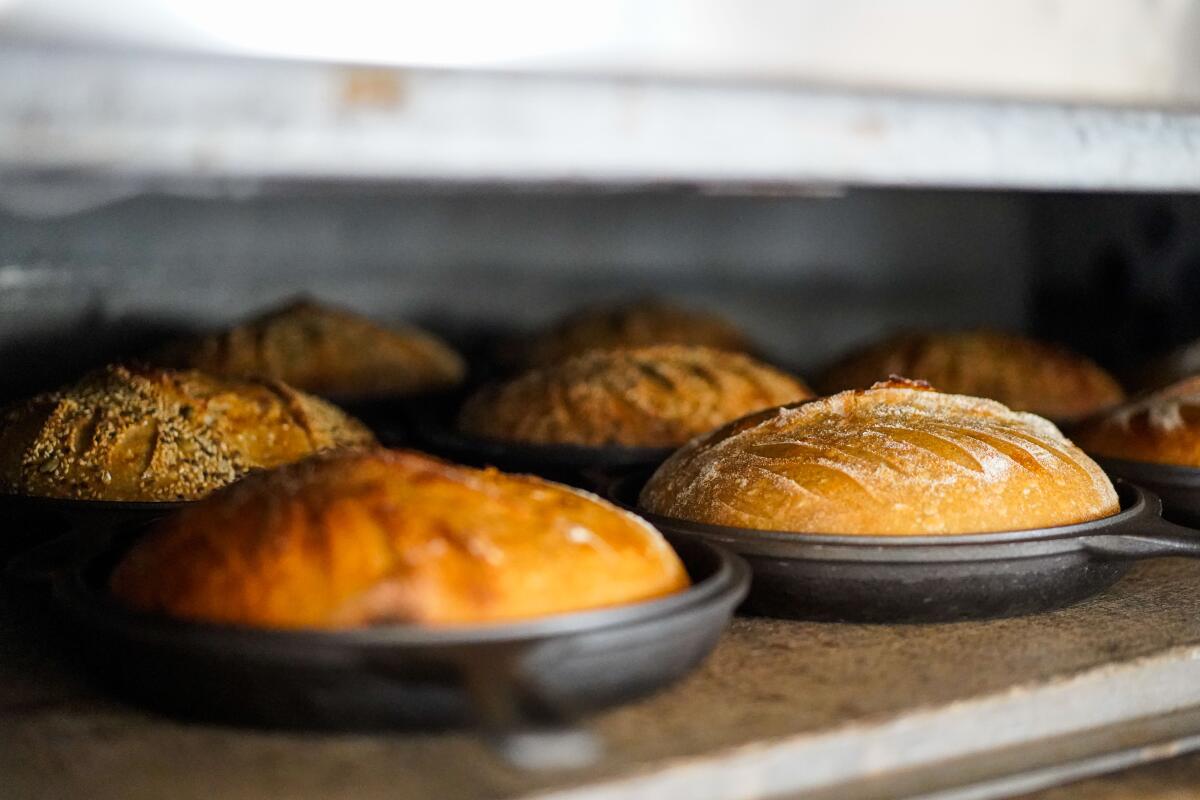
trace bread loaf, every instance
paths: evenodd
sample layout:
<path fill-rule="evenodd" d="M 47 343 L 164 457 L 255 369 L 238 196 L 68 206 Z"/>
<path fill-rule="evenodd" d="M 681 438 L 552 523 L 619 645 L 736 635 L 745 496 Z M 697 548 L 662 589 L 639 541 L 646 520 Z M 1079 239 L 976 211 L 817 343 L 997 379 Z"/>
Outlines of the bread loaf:
<path fill-rule="evenodd" d="M 374 438 L 361 424 L 329 404 L 278 383 L 222 379 L 195 372 L 111 365 L 62 390 L 36 397 L 7 409 L 0 417 L 0 491 L 10 494 L 93 500 L 132 501 L 175 501 L 196 499 L 254 469 L 277 466 L 325 449 L 372 444 Z"/>
<path fill-rule="evenodd" d="M 1085 358 L 1061 348 L 1019 336 L 991 331 L 943 332 L 913 332 L 890 337 L 844 359 L 825 373 L 817 387 L 826 394 L 848 389 L 861 389 L 895 374 L 927 381 L 943 391 L 993 399 L 1017 410 L 1028 411 L 1059 421 L 1072 421 L 1122 401 L 1124 394 L 1117 382 L 1101 368 Z"/>
<path fill-rule="evenodd" d="M 415 327 L 385 327 L 356 314 L 302 300 L 217 334 L 176 343 L 163 349 L 151 359 L 167 366 L 199 369 L 218 376 L 279 380 L 301 390 L 341 400 L 361 400 L 389 396 L 402 396 L 445 389 L 460 384 L 466 371 L 462 358 L 438 338 Z"/>
<path fill-rule="evenodd" d="M 134 546 L 111 575 L 110 588 L 117 599 L 133 609 L 193 620 L 276 628 L 344 628 L 380 623 L 452 624 L 510 621 L 641 601 L 680 591 L 690 582 L 679 560 L 659 534 L 644 521 L 585 493 L 539 479 L 455 466 L 417 453 L 379 450 L 319 457 L 275 471 L 257 474 L 164 521 L 151 535 Z"/>
<path fill-rule="evenodd" d="M 1200 467 L 1200 375 L 1178 382 L 1084 423 L 1074 432 L 1075 440 L 1089 453 L 1110 458 L 1194 467 Z"/>
<path fill-rule="evenodd" d="M 692 442 L 671 456 L 648 481 L 640 496 L 641 507 L 656 514 L 719 525 L 807 533 L 914 535 L 969 533 L 1026 529 L 1070 524 L 1112 515 L 1119 509 L 1115 490 L 1100 468 L 1047 421 L 1031 414 L 1014 412 L 994 401 L 941 393 L 911 382 L 892 382 L 751 415 Z"/>
<path fill-rule="evenodd" d="M 479 392 L 464 405 L 457 424 L 463 432 L 491 439 L 532 444 L 563 444 L 587 446 L 674 447 L 703 432 L 755 410 L 804 398 L 811 394 L 801 381 L 743 355 L 698 347 L 665 345 L 633 349 L 592 351 L 546 367 L 534 369 L 503 384 Z"/>
<path fill-rule="evenodd" d="M 749 352 L 754 349 L 747 336 L 727 321 L 714 314 L 673 306 L 655 300 L 623 305 L 591 307 L 571 314 L 527 342 L 518 360 L 527 366 L 552 364 L 594 349 L 632 348 L 666 344 L 694 345 L 736 352 Z"/>
<path fill-rule="evenodd" d="M 1161 389 L 1184 379 L 1200 373 L 1200 340 L 1187 343 L 1149 360 L 1136 371 L 1132 378 L 1134 386 L 1142 390 L 1151 391 Z"/>

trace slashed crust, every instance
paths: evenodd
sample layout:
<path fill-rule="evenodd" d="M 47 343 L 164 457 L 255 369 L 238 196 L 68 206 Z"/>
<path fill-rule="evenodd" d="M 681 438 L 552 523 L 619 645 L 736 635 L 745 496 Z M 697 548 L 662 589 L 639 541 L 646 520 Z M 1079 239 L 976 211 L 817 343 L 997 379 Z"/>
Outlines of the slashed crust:
<path fill-rule="evenodd" d="M 680 445 L 692 437 L 752 411 L 812 396 L 801 381 L 744 355 L 697 347 L 665 345 L 626 350 L 593 351 L 547 367 L 534 369 L 507 382 L 481 391 L 466 402 L 458 419 L 459 429 L 469 434 L 499 440 L 537 444 L 564 444 L 594 446 L 668 447 Z"/>
<path fill-rule="evenodd" d="M 688 444 L 665 462 L 645 485 L 640 505 L 652 513 L 720 525 L 809 533 L 917 535 L 1003 531 L 1069 524 L 1111 515 L 1119 509 L 1114 488 L 1099 467 L 1046 420 L 1031 414 L 1014 412 L 994 401 L 942 393 L 909 382 L 889 382 L 746 417 Z"/>

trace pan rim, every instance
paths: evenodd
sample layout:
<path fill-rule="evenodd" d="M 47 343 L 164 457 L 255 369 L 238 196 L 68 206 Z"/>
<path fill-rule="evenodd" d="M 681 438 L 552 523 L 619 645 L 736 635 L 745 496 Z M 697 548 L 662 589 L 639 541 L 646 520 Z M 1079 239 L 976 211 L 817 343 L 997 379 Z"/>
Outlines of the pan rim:
<path fill-rule="evenodd" d="M 104 500 L 9 493 L 0 493 L 0 501 L 16 502 L 27 504 L 37 510 L 84 514 L 94 512 L 171 512 L 200 501 L 199 500 L 137 501 Z"/>
<path fill-rule="evenodd" d="M 1116 514 L 1092 520 L 1060 526 L 989 532 L 922 535 L 871 534 L 836 534 L 744 528 L 705 523 L 657 514 L 642 508 L 636 500 L 630 502 L 630 487 L 635 484 L 640 491 L 641 475 L 631 473 L 611 482 L 606 498 L 625 509 L 641 516 L 657 528 L 676 535 L 692 536 L 729 545 L 743 542 L 773 545 L 809 546 L 901 551 L 918 548 L 947 548 L 1078 539 L 1082 537 L 1124 533 L 1122 529 L 1154 511 L 1149 502 L 1147 492 L 1136 484 L 1120 479 L 1114 482 L 1121 508 Z"/>
<path fill-rule="evenodd" d="M 458 430 L 446 420 L 436 415 L 417 415 L 414 431 L 419 442 L 438 448 L 446 448 L 469 456 L 475 459 L 504 461 L 510 463 L 538 463 L 553 467 L 578 469 L 616 467 L 633 467 L 660 463 L 677 450 L 679 446 L 632 446 L 616 444 L 590 445 L 563 443 L 536 443 L 498 439 L 469 434 Z"/>
<path fill-rule="evenodd" d="M 128 610 L 94 586 L 85 573 L 102 557 L 113 554 L 111 546 L 93 554 L 60 577 L 54 587 L 55 604 L 76 618 L 85 617 L 89 628 L 99 626 L 132 636 L 166 639 L 185 646 L 290 647 L 413 649 L 515 644 L 563 638 L 638 625 L 699 610 L 728 599 L 738 603 L 748 590 L 752 574 L 748 563 L 730 549 L 710 541 L 688 540 L 683 546 L 698 548 L 715 561 L 715 568 L 707 576 L 682 591 L 661 597 L 594 609 L 553 614 L 527 620 L 481 624 L 448 625 L 440 627 L 405 624 L 386 624 L 348 629 L 302 628 L 269 628 L 188 620 Z"/>
<path fill-rule="evenodd" d="M 1097 462 L 1106 473 L 1110 471 L 1119 476 L 1130 475 L 1136 480 L 1174 485 L 1179 487 L 1200 489 L 1200 468 L 1186 465 L 1115 458 L 1089 453 L 1090 457 Z"/>

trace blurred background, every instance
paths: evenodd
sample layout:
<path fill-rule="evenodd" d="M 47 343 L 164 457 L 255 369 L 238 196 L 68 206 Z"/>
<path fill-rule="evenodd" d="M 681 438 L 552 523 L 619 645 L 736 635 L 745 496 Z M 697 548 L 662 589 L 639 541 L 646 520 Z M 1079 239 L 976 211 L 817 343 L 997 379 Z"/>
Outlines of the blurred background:
<path fill-rule="evenodd" d="M 0 0 L 0 368 L 5 396 L 49 386 L 181 328 L 226 322 L 303 292 L 386 319 L 419 319 L 459 340 L 537 325 L 581 304 L 656 294 L 724 312 L 751 332 L 772 358 L 807 373 L 848 348 L 890 329 L 909 326 L 1006 327 L 1069 343 L 1121 374 L 1135 373 L 1146 358 L 1198 337 L 1200 141 L 1199 13 L 1195 3 L 1069 0 L 852 2 L 542 2 L 340 3 Z"/>

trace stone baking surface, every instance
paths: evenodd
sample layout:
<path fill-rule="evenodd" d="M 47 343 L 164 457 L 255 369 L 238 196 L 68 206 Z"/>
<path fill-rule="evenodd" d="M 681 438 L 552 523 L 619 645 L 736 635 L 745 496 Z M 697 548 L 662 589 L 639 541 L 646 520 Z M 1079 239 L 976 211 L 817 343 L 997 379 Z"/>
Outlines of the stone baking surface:
<path fill-rule="evenodd" d="M 471 734 L 309 735 L 260 732 L 180 723 L 106 699 L 46 654 L 7 610 L 0 627 L 0 797 L 53 798 L 76 796 L 106 800 L 242 798 L 463 798 L 510 797 L 630 777 L 790 736 L 897 717 L 901 714 L 1060 678 L 1110 662 L 1127 660 L 1200 641 L 1200 562 L 1160 560 L 1141 564 L 1107 593 L 1072 608 L 1020 619 L 924 626 L 875 626 L 737 619 L 707 663 L 684 683 L 647 700 L 594 718 L 588 725 L 608 743 L 607 756 L 598 764 L 577 771 L 523 772 L 508 765 Z"/>

